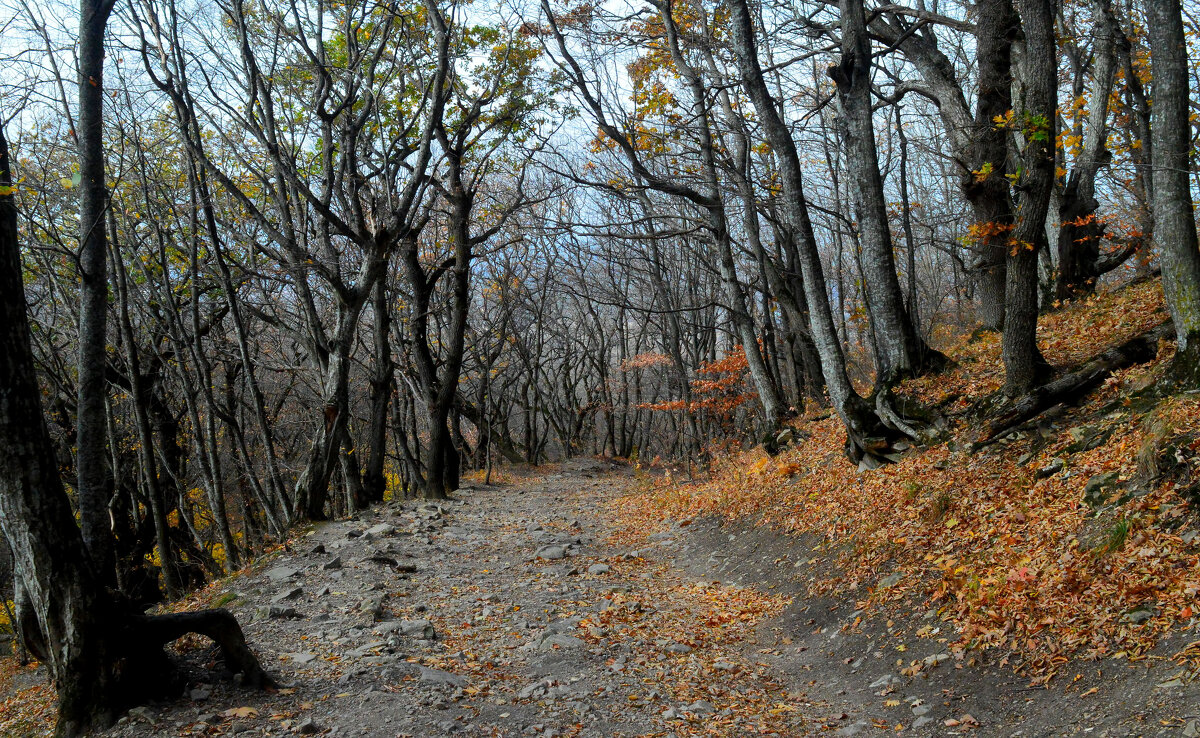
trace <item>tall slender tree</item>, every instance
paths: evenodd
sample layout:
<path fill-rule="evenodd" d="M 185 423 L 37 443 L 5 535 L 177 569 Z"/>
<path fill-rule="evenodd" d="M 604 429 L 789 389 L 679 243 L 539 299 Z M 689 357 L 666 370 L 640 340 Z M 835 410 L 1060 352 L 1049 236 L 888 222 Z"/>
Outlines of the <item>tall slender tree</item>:
<path fill-rule="evenodd" d="M 1049 248 L 1045 226 L 1055 174 L 1057 58 L 1054 32 L 1055 0 L 1019 0 L 1017 4 L 1024 32 L 1024 45 L 1021 63 L 1021 100 L 1014 117 L 1017 132 L 1024 144 L 1018 172 L 1016 222 L 1010 238 L 1006 262 L 1005 320 L 1002 341 L 1002 352 L 1006 375 L 1005 392 L 1011 396 L 1026 393 L 1043 379 L 1049 368 L 1037 345 L 1036 336 L 1038 309 L 1037 266 L 1039 253 Z"/>
<path fill-rule="evenodd" d="M 103 108 L 105 95 L 103 83 L 106 28 L 116 0 L 81 0 L 78 42 L 78 93 L 77 138 L 80 182 L 79 193 L 79 268 L 81 280 L 81 301 L 79 314 L 77 444 L 77 492 L 84 543 L 96 566 L 96 573 L 107 582 L 115 580 L 115 562 L 108 508 L 111 485 L 107 464 L 107 327 L 109 288 L 107 272 L 108 256 L 106 218 L 109 200 L 105 177 Z"/>
<path fill-rule="evenodd" d="M 804 291 L 808 304 L 811 331 L 832 405 L 842 419 L 848 434 L 847 448 L 852 459 L 857 461 L 887 449 L 896 429 L 888 427 L 876 412 L 855 390 L 846 371 L 845 355 L 834 323 L 823 270 L 804 193 L 802 170 L 795 143 L 768 88 L 759 59 L 753 18 L 747 0 L 731 0 L 730 40 L 737 62 L 741 83 L 759 116 L 765 136 L 777 158 L 781 178 L 783 211 L 787 224 L 798 244 Z M 893 425 L 903 425 L 899 418 L 893 418 Z"/>

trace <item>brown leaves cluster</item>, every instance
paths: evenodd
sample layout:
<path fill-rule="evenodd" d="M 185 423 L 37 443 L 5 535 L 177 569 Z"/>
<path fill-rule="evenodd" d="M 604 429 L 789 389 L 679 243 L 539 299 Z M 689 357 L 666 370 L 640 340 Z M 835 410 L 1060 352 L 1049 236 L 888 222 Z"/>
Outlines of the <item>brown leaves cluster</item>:
<path fill-rule="evenodd" d="M 4 697 L 0 702 L 0 736 L 50 736 L 53 732 L 56 714 L 56 695 L 49 683 L 41 682 L 26 689 L 14 689 L 13 681 L 16 677 L 34 672 L 36 664 L 21 666 L 14 657 L 0 658 L 0 696 Z"/>

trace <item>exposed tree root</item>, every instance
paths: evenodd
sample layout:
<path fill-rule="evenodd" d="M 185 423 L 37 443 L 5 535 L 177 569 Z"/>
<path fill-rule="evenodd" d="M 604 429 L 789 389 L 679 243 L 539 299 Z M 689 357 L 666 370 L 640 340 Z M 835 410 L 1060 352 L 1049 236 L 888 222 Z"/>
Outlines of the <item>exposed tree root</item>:
<path fill-rule="evenodd" d="M 886 464 L 899 461 L 902 454 L 915 445 L 927 445 L 939 435 L 938 423 L 921 408 L 906 405 L 902 399 L 897 397 L 886 387 L 882 387 L 870 398 L 862 403 L 862 412 L 847 425 L 846 455 L 863 470 L 878 468 Z"/>
<path fill-rule="evenodd" d="M 264 669 L 247 644 L 243 631 L 232 613 L 223 609 L 146 616 L 132 606 L 114 602 L 101 622 L 111 622 L 110 627 L 88 638 L 105 641 L 98 652 L 103 660 L 102 677 L 94 682 L 86 675 L 74 673 L 55 675 L 55 686 L 59 693 L 60 713 L 56 736 L 75 736 L 107 727 L 125 710 L 151 700 L 177 697 L 185 685 L 177 667 L 163 647 L 193 632 L 211 639 L 220 649 L 226 668 L 234 674 L 240 685 L 254 689 L 270 689 L 278 684 Z M 29 609 L 18 600 L 18 617 L 24 617 L 21 630 L 31 653 L 44 662 L 48 660 L 47 643 Z M 93 699 L 78 699 L 90 693 Z"/>
<path fill-rule="evenodd" d="M 244 634 L 237 620 L 227 609 L 213 609 L 195 612 L 188 612 L 145 617 L 143 622 L 135 624 L 148 640 L 163 646 L 193 632 L 210 638 L 220 649 L 227 668 L 233 673 L 241 675 L 241 683 L 245 686 L 258 689 L 275 687 L 277 683 L 261 666 L 257 658 L 247 645 Z"/>

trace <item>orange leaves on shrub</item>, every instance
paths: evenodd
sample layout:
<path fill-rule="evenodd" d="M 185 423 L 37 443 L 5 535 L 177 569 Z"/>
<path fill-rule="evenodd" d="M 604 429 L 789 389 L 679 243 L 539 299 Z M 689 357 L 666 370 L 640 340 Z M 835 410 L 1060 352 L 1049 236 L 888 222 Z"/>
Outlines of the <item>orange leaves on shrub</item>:
<path fill-rule="evenodd" d="M 659 402 L 638 404 L 638 408 L 670 412 L 706 413 L 720 422 L 731 422 L 735 413 L 743 406 L 756 398 L 757 394 L 746 388 L 746 376 L 748 364 L 744 351 L 740 346 L 721 359 L 702 365 L 697 371 L 698 377 L 690 381 L 693 399 L 689 402 L 680 399 Z M 657 358 L 642 360 L 638 367 L 657 366 Z M 661 355 L 642 354 L 630 361 L 643 357 L 656 357 Z"/>

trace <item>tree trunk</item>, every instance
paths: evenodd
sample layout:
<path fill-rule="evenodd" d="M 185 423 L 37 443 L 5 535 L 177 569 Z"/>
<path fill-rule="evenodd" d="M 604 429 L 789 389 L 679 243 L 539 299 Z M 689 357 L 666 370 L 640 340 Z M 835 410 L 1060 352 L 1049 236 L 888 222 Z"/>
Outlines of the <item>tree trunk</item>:
<path fill-rule="evenodd" d="M 368 455 L 363 478 L 364 491 L 368 501 L 382 502 L 386 488 L 385 469 L 389 407 L 395 384 L 394 374 L 395 366 L 391 353 L 389 338 L 391 326 L 391 307 L 387 298 L 387 281 L 386 276 L 376 283 L 372 292 L 374 352 L 374 371 L 371 378 L 370 423 L 368 434 Z"/>
<path fill-rule="evenodd" d="M 12 551 L 18 595 L 18 616 L 23 640 L 46 666 L 58 692 L 57 736 L 74 736 L 110 725 L 118 712 L 138 700 L 162 696 L 164 688 L 179 684 L 160 646 L 188 632 L 200 631 L 221 643 L 228 667 L 244 674 L 247 684 L 262 686 L 272 683 L 248 648 L 237 622 L 224 610 L 149 618 L 108 590 L 85 544 L 58 472 L 58 464 L 42 411 L 27 318 L 7 143 L 0 129 L 0 449 L 0 528 Z"/>
<path fill-rule="evenodd" d="M 106 366 L 108 290 L 106 229 L 105 224 L 108 196 L 105 184 L 103 126 L 103 76 L 105 31 L 115 0 L 81 0 L 78 46 L 79 81 L 79 109 L 77 131 L 80 173 L 80 208 L 79 265 L 82 284 L 79 318 L 78 369 L 77 493 L 84 543 L 96 566 L 96 572 L 107 583 L 115 583 L 115 565 L 108 509 L 108 472 L 105 461 L 107 444 L 105 409 L 107 391 Z"/>
<path fill-rule="evenodd" d="M 1015 217 L 1006 173 L 1009 149 L 1007 129 L 996 124 L 996 117 L 1004 118 L 1012 108 L 1012 70 L 1011 49 L 1019 30 L 1019 22 L 1010 0 L 981 0 L 977 7 L 977 29 L 976 56 L 978 72 L 978 91 L 968 166 L 970 171 L 964 173 L 964 192 L 972 207 L 975 231 L 973 241 L 979 298 L 979 316 L 984 326 L 996 330 L 1003 328 L 1006 316 L 1006 260 Z"/>
<path fill-rule="evenodd" d="M 877 384 L 888 388 L 906 377 L 937 369 L 945 364 L 945 356 L 929 347 L 917 332 L 905 306 L 893 256 L 894 249 L 882 178 L 880 174 L 872 114 L 872 59 L 862 0 L 840 0 L 841 18 L 841 58 L 839 64 L 829 68 L 828 74 L 836 83 L 845 132 L 847 165 L 857 193 L 857 220 L 863 254 L 864 290 L 876 342 Z"/>
<path fill-rule="evenodd" d="M 1172 381 L 1183 389 L 1200 388 L 1200 256 L 1189 177 L 1192 166 L 1189 115 L 1190 87 L 1188 68 L 1189 63 L 1180 0 L 1147 0 L 1153 77 L 1152 131 L 1153 197 L 1154 238 L 1162 268 L 1164 293 L 1176 331 L 1177 348 L 1170 372 Z"/>
<path fill-rule="evenodd" d="M 1055 284 L 1055 298 L 1064 301 L 1093 293 L 1101 273 L 1100 245 L 1106 228 L 1095 216 L 1100 204 L 1095 197 L 1095 182 L 1099 170 L 1111 160 L 1112 155 L 1107 148 L 1109 99 L 1115 80 L 1117 43 L 1123 38 L 1123 32 L 1112 11 L 1110 0 L 1098 0 L 1092 4 L 1096 19 L 1093 34 L 1093 76 L 1095 80 L 1088 112 L 1088 127 L 1078 161 L 1067 181 L 1058 213 L 1061 224 L 1057 242 L 1058 268 Z"/>
<path fill-rule="evenodd" d="M 782 181 L 785 218 L 797 241 L 805 295 L 808 304 L 811 331 L 820 359 L 821 367 L 832 405 L 842 419 L 848 434 L 848 454 L 855 460 L 889 445 L 888 432 L 876 414 L 854 389 L 847 374 L 844 353 L 836 331 L 827 293 L 823 271 L 804 195 L 801 168 L 795 145 L 767 87 L 759 64 L 752 16 L 746 0 L 732 0 L 731 39 L 745 89 L 759 115 L 768 141 L 777 156 Z"/>
<path fill-rule="evenodd" d="M 1006 374 L 1005 391 L 1010 397 L 1028 393 L 1050 370 L 1037 346 L 1038 286 L 1037 260 L 1040 251 L 1048 248 L 1045 225 L 1055 173 L 1057 55 L 1054 28 L 1055 9 L 1051 0 L 1017 0 L 1024 29 L 1025 43 L 1022 65 L 1023 94 L 1017 115 L 1025 145 L 1022 157 L 1022 172 L 1018 184 L 1017 219 L 1007 257 L 1006 314 L 1002 340 L 1002 353 Z"/>
<path fill-rule="evenodd" d="M 115 222 L 110 219 L 113 224 L 113 243 L 117 268 L 116 281 L 118 299 L 120 303 L 120 323 L 125 351 L 125 364 L 129 376 L 130 392 L 133 404 L 135 425 L 138 436 L 138 454 L 146 497 L 149 503 L 149 510 L 153 523 L 164 588 L 169 599 L 180 597 L 181 591 L 174 553 L 171 547 L 163 491 L 160 481 L 148 406 L 149 393 L 144 380 L 129 311 L 128 279 L 125 270 L 125 262 L 116 240 Z"/>

